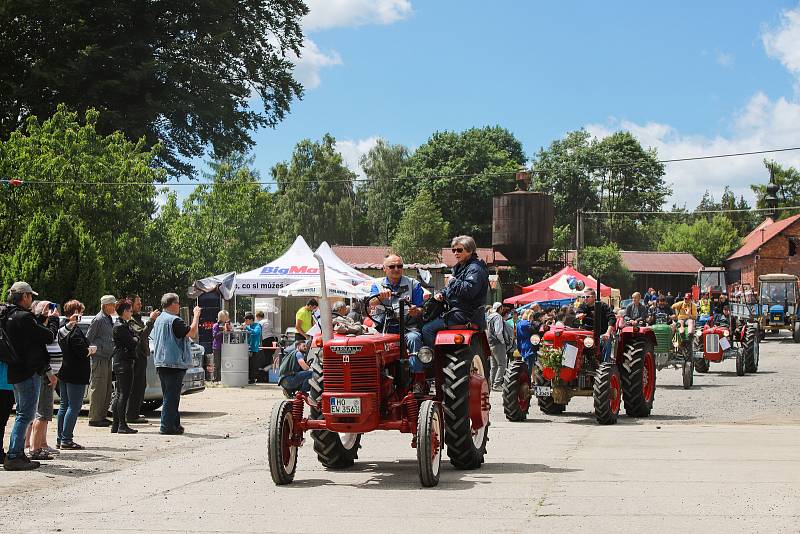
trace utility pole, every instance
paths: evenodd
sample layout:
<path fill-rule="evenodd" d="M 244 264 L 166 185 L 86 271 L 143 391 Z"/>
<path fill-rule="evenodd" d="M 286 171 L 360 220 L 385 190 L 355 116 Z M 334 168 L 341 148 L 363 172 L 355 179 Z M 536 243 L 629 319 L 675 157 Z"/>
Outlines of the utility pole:
<path fill-rule="evenodd" d="M 574 267 L 577 268 L 578 264 L 578 258 L 581 251 L 583 247 L 583 210 L 579 208 L 576 213 L 575 241 L 576 248 L 576 252 L 574 258 Z"/>

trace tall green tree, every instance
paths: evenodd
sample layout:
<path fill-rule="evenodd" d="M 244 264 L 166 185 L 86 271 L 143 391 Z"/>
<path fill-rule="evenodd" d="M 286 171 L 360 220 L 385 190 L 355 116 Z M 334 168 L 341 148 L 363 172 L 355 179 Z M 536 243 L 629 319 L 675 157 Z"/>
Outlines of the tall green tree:
<path fill-rule="evenodd" d="M 362 215 L 364 211 L 362 201 L 355 193 L 354 184 L 355 174 L 344 165 L 342 157 L 335 147 L 335 139 L 327 133 L 321 141 L 302 140 L 296 145 L 290 162 L 282 162 L 272 167 L 272 175 L 278 184 L 270 216 L 274 221 L 276 231 L 283 241 L 280 245 L 288 246 L 296 235 L 302 235 L 311 246 L 316 246 L 325 240 L 332 244 L 354 244 L 360 241 L 363 230 Z"/>
<path fill-rule="evenodd" d="M 421 190 L 415 199 L 406 209 L 399 223 L 391 246 L 392 250 L 401 256 L 408 262 L 431 262 L 440 259 L 441 249 L 447 243 L 449 234 L 449 224 L 445 221 L 432 196 L 427 190 Z"/>
<path fill-rule="evenodd" d="M 389 245 L 391 237 L 402 215 L 404 206 L 397 200 L 401 189 L 397 186 L 398 180 L 403 174 L 408 163 L 409 154 L 407 148 L 401 145 L 393 145 L 386 143 L 383 139 L 379 139 L 374 147 L 369 150 L 359 161 L 367 180 L 358 190 L 359 196 L 363 197 L 366 210 L 365 220 L 368 230 L 368 239 L 375 245 Z"/>
<path fill-rule="evenodd" d="M 408 173 L 413 179 L 401 180 L 397 187 L 405 188 L 400 198 L 402 202 L 410 202 L 421 189 L 429 190 L 434 202 L 441 210 L 453 233 L 472 235 L 479 244 L 489 245 L 491 241 L 492 207 L 492 197 L 515 189 L 515 173 L 526 161 L 521 143 L 506 128 L 495 127 L 473 128 L 460 133 L 445 131 L 435 133 L 415 151 L 409 162 Z"/>
<path fill-rule="evenodd" d="M 764 160 L 765 168 L 771 169 L 774 174 L 774 181 L 779 187 L 777 194 L 779 208 L 800 206 L 800 171 L 793 167 L 783 166 L 773 161 Z M 766 183 L 754 184 L 750 186 L 756 197 L 756 206 L 759 208 L 767 208 L 764 199 L 766 195 Z M 784 218 L 800 212 L 800 210 L 792 210 L 780 209 L 779 218 Z"/>
<path fill-rule="evenodd" d="M 91 109 L 79 120 L 78 114 L 61 105 L 52 117 L 42 121 L 30 116 L 23 130 L 14 132 L 6 142 L 0 142 L 0 176 L 24 180 L 21 187 L 3 187 L 0 194 L 0 255 L 10 255 L 17 247 L 31 214 L 42 213 L 52 218 L 61 213 L 67 214 L 70 224 L 80 223 L 106 259 L 107 279 L 113 283 L 120 273 L 131 269 L 131 264 L 140 261 L 135 253 L 144 236 L 145 228 L 155 212 L 156 184 L 163 180 L 164 172 L 153 165 L 157 149 L 149 149 L 144 139 L 133 143 L 120 132 L 104 135 L 98 132 L 96 125 L 100 114 Z M 121 289 L 111 285 L 109 292 Z"/>
<path fill-rule="evenodd" d="M 71 221 L 67 215 L 61 214 L 51 217 L 43 213 L 38 213 L 33 216 L 14 253 L 4 262 L 3 279 L 3 294 L 7 293 L 8 288 L 16 281 L 23 280 L 31 284 L 39 294 L 41 298 L 62 304 L 70 299 L 78 298 L 90 305 L 99 292 L 103 290 L 102 276 L 93 281 L 95 289 L 88 289 L 85 284 L 86 280 L 101 270 L 101 261 L 95 248 L 94 254 L 89 250 L 93 245 L 88 236 L 82 230 L 79 222 Z"/>
<path fill-rule="evenodd" d="M 93 107 L 103 112 L 98 131 L 107 135 L 119 129 L 134 140 L 144 136 L 151 146 L 161 141 L 166 149 L 161 155 L 164 161 L 178 173 L 192 172 L 189 158 L 200 156 L 209 144 L 218 155 L 245 150 L 253 144 L 250 131 L 256 127 L 273 126 L 285 116 L 293 99 L 300 97 L 303 88 L 294 78 L 290 54 L 300 55 L 303 38 L 300 22 L 308 10 L 303 0 L 230 0 L 93 2 L 88 0 L 58 1 L 5 0 L 0 9 L 0 63 L 4 67 L 0 88 L 0 140 L 24 125 L 29 116 L 51 116 L 61 102 L 82 113 Z"/>
<path fill-rule="evenodd" d="M 685 223 L 673 224 L 665 228 L 659 244 L 659 250 L 687 252 L 692 254 L 705 266 L 720 266 L 728 256 L 740 246 L 741 239 L 730 219 L 721 214 L 714 216 L 710 222 L 704 218 L 699 218 L 691 224 Z"/>
<path fill-rule="evenodd" d="M 598 279 L 605 285 L 617 288 L 626 288 L 630 286 L 633 280 L 632 275 L 623 262 L 619 249 L 614 243 L 600 246 L 586 246 L 578 256 L 578 271 L 590 275 Z"/>

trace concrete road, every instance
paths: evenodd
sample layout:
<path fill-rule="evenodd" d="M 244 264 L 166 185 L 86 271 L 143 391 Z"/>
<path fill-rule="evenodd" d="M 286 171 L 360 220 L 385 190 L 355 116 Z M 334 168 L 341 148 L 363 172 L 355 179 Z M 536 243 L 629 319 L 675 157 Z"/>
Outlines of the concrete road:
<path fill-rule="evenodd" d="M 494 393 L 488 460 L 480 471 L 457 471 L 446 465 L 438 488 L 422 489 L 418 481 L 415 452 L 407 435 L 375 432 L 364 437 L 358 463 L 348 471 L 322 470 L 309 443 L 302 449 L 294 485 L 274 487 L 266 465 L 266 415 L 279 396 L 275 387 L 255 386 L 239 389 L 214 388 L 183 399 L 185 436 L 158 436 L 157 425 L 142 425 L 138 435 L 114 435 L 79 422 L 75 440 L 87 446 L 85 451 L 65 452 L 34 473 L 0 473 L 0 532 L 92 531 L 215 532 L 527 532 L 629 532 L 640 529 L 649 532 L 800 532 L 800 359 L 797 346 L 785 339 L 763 342 L 759 374 L 737 378 L 732 360 L 712 367 L 709 374 L 695 376 L 695 390 L 682 390 L 680 370 L 660 371 L 654 415 L 637 421 L 621 416 L 617 426 L 596 426 L 589 399 L 573 399 L 565 416 L 545 416 L 533 409 L 528 423 L 509 423 L 504 419 L 498 394 Z"/>

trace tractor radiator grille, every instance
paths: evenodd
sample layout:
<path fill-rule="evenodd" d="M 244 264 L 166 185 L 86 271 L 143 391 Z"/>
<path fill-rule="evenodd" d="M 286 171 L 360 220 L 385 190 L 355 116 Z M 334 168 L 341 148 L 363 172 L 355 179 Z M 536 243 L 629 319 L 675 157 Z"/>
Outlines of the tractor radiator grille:
<path fill-rule="evenodd" d="M 326 392 L 344 392 L 367 393 L 379 391 L 379 368 L 376 355 L 369 356 L 328 354 L 324 356 L 323 367 L 324 388 Z"/>
<path fill-rule="evenodd" d="M 705 339 L 705 352 L 710 353 L 716 353 L 720 351 L 720 345 L 719 343 L 720 339 L 718 334 L 706 334 Z"/>

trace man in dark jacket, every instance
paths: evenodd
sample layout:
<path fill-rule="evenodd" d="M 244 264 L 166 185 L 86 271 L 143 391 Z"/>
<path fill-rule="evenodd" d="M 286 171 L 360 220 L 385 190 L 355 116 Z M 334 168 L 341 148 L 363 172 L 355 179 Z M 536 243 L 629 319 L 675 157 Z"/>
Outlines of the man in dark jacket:
<path fill-rule="evenodd" d="M 625 321 L 635 321 L 643 323 L 648 319 L 648 311 L 646 306 L 641 302 L 641 296 L 639 292 L 632 293 L 632 302 L 625 308 Z"/>
<path fill-rule="evenodd" d="M 35 416 L 42 376 L 47 376 L 53 387 L 57 381 L 50 368 L 47 345 L 53 343 L 56 338 L 59 324 L 58 310 L 45 309 L 44 314 L 44 324 L 39 323 L 29 309 L 36 294 L 28 283 L 19 281 L 13 284 L 9 291 L 11 304 L 6 311 L 6 333 L 20 361 L 8 367 L 8 382 L 13 385 L 17 407 L 17 415 L 11 434 L 9 450 L 4 461 L 4 468 L 11 471 L 37 469 L 40 463 L 30 460 L 24 453 L 24 446 L 26 429 Z"/>
<path fill-rule="evenodd" d="M 142 304 L 141 298 L 137 295 L 131 295 L 127 298 L 132 302 L 132 318 L 129 324 L 139 339 L 136 351 L 136 360 L 134 366 L 132 387 L 126 410 L 126 417 L 127 423 L 145 424 L 149 421 L 140 414 L 146 387 L 146 374 L 150 352 L 150 336 L 154 323 L 160 312 L 156 310 L 150 313 L 149 320 L 146 324 L 141 316 Z"/>
<path fill-rule="evenodd" d="M 440 317 L 433 320 L 424 325 L 422 329 L 423 341 L 425 345 L 420 351 L 421 360 L 424 349 L 431 350 L 435 342 L 436 333 L 447 325 L 472 323 L 481 329 L 486 330 L 486 319 L 483 306 L 485 303 L 488 290 L 488 270 L 485 262 L 477 257 L 475 240 L 469 236 L 459 236 L 452 239 L 451 249 L 456 258 L 457 262 L 453 269 L 453 275 L 445 289 L 433 296 L 437 300 L 446 300 L 450 305 L 450 310 L 446 318 Z"/>
<path fill-rule="evenodd" d="M 577 315 L 582 317 L 583 326 L 589 329 L 593 329 L 596 321 L 601 323 L 601 332 L 604 325 L 607 328 L 601 336 L 601 347 L 603 351 L 604 361 L 609 361 L 611 354 L 611 348 L 610 337 L 613 332 L 616 322 L 616 318 L 614 313 L 610 306 L 604 302 L 600 302 L 599 317 L 595 317 L 595 312 L 596 292 L 591 287 L 584 290 L 584 297 L 583 302 L 579 307 L 577 311 Z"/>

